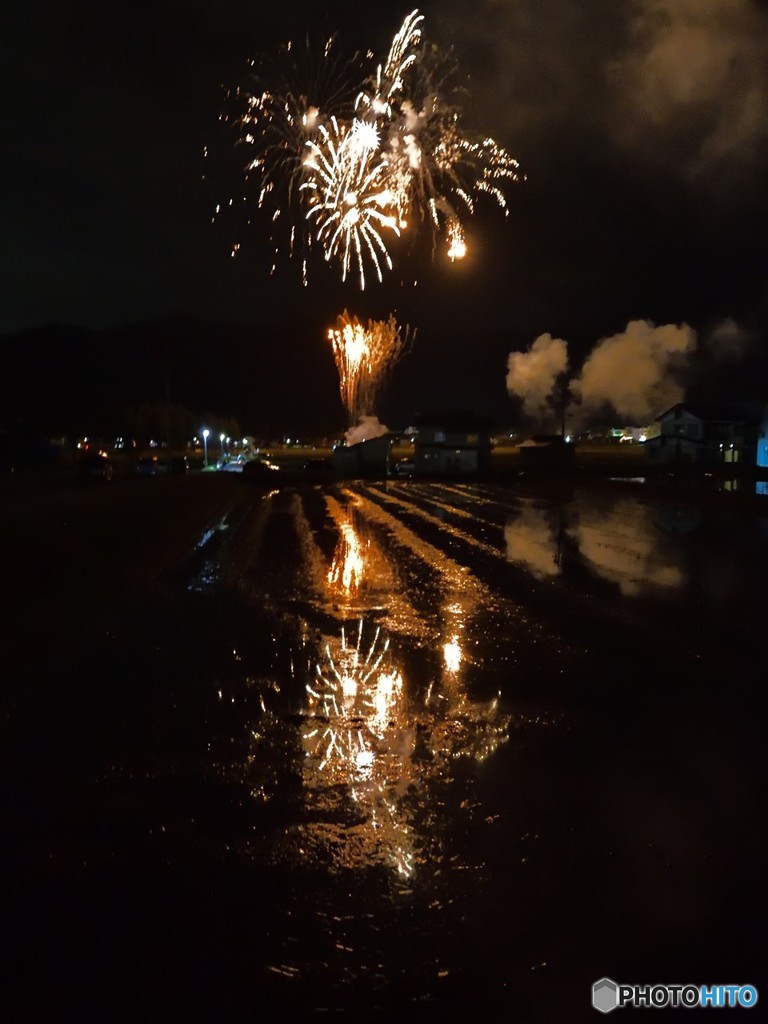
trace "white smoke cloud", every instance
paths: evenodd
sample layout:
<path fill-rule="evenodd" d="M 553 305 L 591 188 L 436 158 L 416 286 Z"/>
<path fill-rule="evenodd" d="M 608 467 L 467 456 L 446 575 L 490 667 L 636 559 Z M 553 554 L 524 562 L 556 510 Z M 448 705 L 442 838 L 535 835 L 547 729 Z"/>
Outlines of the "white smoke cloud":
<path fill-rule="evenodd" d="M 601 340 L 586 359 L 580 377 L 571 382 L 571 389 L 581 406 L 581 416 L 585 419 L 610 406 L 619 417 L 645 424 L 684 398 L 684 387 L 679 378 L 696 346 L 696 333 L 686 324 L 656 326 L 649 321 L 637 320 L 629 322 L 624 332 Z"/>
<path fill-rule="evenodd" d="M 569 388 L 576 405 L 571 406 L 568 413 L 571 423 L 593 421 L 609 412 L 622 419 L 644 425 L 684 398 L 684 376 L 696 347 L 696 332 L 686 324 L 657 326 L 645 319 L 628 322 L 625 331 L 599 341 L 584 362 L 579 376 L 569 381 Z M 568 364 L 567 342 L 544 333 L 535 340 L 528 352 L 513 352 L 509 355 L 506 384 L 509 394 L 522 399 L 524 413 L 542 423 L 553 420 L 553 410 L 549 402 L 559 375 L 566 371 Z M 727 320 L 720 327 L 720 336 L 726 340 L 738 334 L 739 328 Z"/>
<path fill-rule="evenodd" d="M 350 428 L 346 432 L 345 437 L 347 445 L 352 445 L 360 442 L 378 437 L 388 433 L 388 427 L 380 422 L 377 416 L 368 415 L 360 417 L 358 424 Z"/>
<path fill-rule="evenodd" d="M 509 393 L 522 399 L 524 415 L 540 419 L 545 419 L 552 415 L 546 404 L 552 392 L 558 376 L 566 371 L 568 366 L 567 343 L 546 333 L 537 337 L 527 352 L 511 352 L 508 358 L 506 384 Z"/>

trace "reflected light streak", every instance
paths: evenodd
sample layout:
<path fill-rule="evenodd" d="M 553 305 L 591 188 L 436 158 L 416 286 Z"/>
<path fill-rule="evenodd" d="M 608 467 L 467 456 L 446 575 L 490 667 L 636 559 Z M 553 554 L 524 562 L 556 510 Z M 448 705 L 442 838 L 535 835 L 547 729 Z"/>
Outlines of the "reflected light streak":
<path fill-rule="evenodd" d="M 455 674 L 459 671 L 462 659 L 462 650 L 458 641 L 458 637 L 454 636 L 450 641 L 445 643 L 443 647 L 445 668 L 448 673 Z"/>
<path fill-rule="evenodd" d="M 358 595 L 363 578 L 365 566 L 365 557 L 362 543 L 350 521 L 340 524 L 341 535 L 334 554 L 332 565 L 327 574 L 328 584 L 347 598 Z"/>

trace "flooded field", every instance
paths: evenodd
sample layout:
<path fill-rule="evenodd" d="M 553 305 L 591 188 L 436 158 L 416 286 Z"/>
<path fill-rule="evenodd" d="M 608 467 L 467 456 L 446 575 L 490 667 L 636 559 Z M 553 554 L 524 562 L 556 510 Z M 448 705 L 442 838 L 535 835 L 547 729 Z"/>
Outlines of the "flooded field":
<path fill-rule="evenodd" d="M 448 1011 L 527 1022 L 592 1020 L 591 982 L 762 983 L 766 840 L 759 810 L 765 789 L 764 682 L 768 507 L 650 497 L 639 487 L 396 482 L 290 486 L 264 493 L 237 481 L 167 479 L 107 492 L 6 514 L 6 603 L 15 602 L 4 658 L 5 918 L 14 1019 L 282 1019 L 300 1011 L 442 1020 Z M 55 539 L 35 552 L 34 537 L 51 528 Z M 19 533 L 30 542 L 29 558 L 19 555 Z"/>

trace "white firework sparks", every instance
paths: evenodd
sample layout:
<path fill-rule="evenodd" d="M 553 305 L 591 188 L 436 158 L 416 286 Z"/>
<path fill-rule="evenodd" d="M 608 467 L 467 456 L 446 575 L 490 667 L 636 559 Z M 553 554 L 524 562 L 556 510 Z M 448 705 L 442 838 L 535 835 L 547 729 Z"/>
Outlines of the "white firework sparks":
<path fill-rule="evenodd" d="M 303 166 L 306 143 L 317 137 L 318 130 L 333 112 L 345 117 L 353 112 L 353 103 L 361 68 L 356 56 L 348 60 L 337 50 L 335 37 L 330 37 L 319 52 L 312 48 L 308 39 L 305 46 L 284 45 L 275 55 L 263 54 L 250 62 L 249 83 L 229 94 L 234 111 L 221 115 L 222 121 L 231 123 L 238 134 L 236 151 L 242 159 L 245 193 L 240 200 L 248 206 L 253 204 L 266 215 L 274 260 L 285 249 L 290 257 L 299 256 L 305 262 L 311 246 L 312 234 L 305 229 L 300 185 L 304 179 Z"/>
<path fill-rule="evenodd" d="M 315 221 L 318 241 L 322 244 L 326 261 L 338 258 L 342 266 L 342 281 L 346 279 L 353 262 L 357 265 L 361 290 L 365 288 L 365 260 L 370 260 L 380 282 L 382 278 L 382 262 L 392 270 L 392 262 L 381 231 L 400 235 L 397 219 L 393 212 L 391 192 L 387 186 L 387 161 L 376 156 L 367 143 L 373 136 L 368 132 L 349 130 L 332 117 L 330 130 L 321 125 L 320 142 L 308 142 L 309 155 L 304 161 L 304 171 L 307 179 L 300 187 L 305 194 L 308 205 L 307 219 Z"/>
<path fill-rule="evenodd" d="M 392 117 L 391 103 L 396 95 L 403 90 L 405 72 L 419 60 L 416 48 L 420 43 L 422 38 L 421 25 L 425 18 L 415 9 L 406 18 L 394 38 L 384 65 L 379 65 L 369 94 L 366 90 L 360 92 L 356 101 L 356 107 L 361 108 L 375 117 Z"/>
<path fill-rule="evenodd" d="M 367 268 L 382 282 L 384 271 L 394 269 L 389 247 L 408 228 L 415 235 L 426 225 L 433 239 L 444 235 L 450 261 L 462 259 L 467 250 L 464 221 L 474 214 L 476 201 L 485 194 L 507 213 L 506 186 L 522 179 L 518 162 L 491 137 L 467 135 L 460 125 L 456 62 L 423 40 L 424 16 L 414 9 L 404 20 L 394 38 L 385 61 L 377 65 L 352 102 L 347 88 L 349 66 L 332 62 L 329 43 L 318 66 L 323 72 L 309 89 L 294 84 L 295 76 L 277 73 L 277 86 L 250 93 L 246 115 L 239 119 L 245 133 L 242 140 L 254 151 L 246 172 L 259 180 L 258 206 L 271 205 L 273 225 L 289 222 L 291 253 L 297 240 L 316 240 L 327 262 L 339 263 L 343 281 L 356 270 L 361 289 L 365 288 Z M 328 97 L 320 104 L 314 97 Z"/>

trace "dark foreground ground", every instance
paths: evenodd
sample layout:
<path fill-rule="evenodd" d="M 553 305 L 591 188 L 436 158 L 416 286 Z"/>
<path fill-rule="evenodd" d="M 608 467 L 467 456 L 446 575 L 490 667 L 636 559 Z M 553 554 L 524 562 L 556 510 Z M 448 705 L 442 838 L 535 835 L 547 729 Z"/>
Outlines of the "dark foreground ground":
<path fill-rule="evenodd" d="M 7 489 L 0 511 L 2 558 L 3 954 L 2 1021 L 296 1020 L 299 1014 L 537 1022 L 600 1019 L 590 1006 L 591 982 L 752 983 L 765 999 L 765 654 L 768 505 L 645 492 L 640 487 L 602 484 L 297 484 L 267 494 L 235 477 L 202 474 L 81 487 Z"/>

